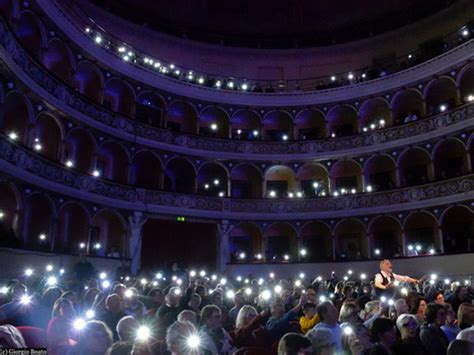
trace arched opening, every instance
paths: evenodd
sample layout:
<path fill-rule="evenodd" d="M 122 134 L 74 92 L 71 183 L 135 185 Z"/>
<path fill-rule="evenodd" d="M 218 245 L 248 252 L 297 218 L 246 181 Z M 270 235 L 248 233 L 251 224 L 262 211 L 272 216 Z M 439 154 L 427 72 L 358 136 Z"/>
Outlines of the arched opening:
<path fill-rule="evenodd" d="M 287 197 L 289 192 L 297 192 L 297 186 L 295 172 L 290 168 L 286 166 L 282 165 L 277 165 L 271 167 L 266 171 L 264 176 L 265 182 L 265 190 L 264 194 L 268 197 Z"/>
<path fill-rule="evenodd" d="M 77 203 L 68 203 L 60 209 L 58 218 L 59 228 L 58 250 L 62 252 L 73 253 L 80 251 L 80 244 L 84 243 L 87 245 L 89 241 L 90 217 L 88 213 L 84 207 Z M 90 251 L 92 251 L 92 245 L 90 244 Z"/>
<path fill-rule="evenodd" d="M 439 252 L 441 248 L 440 241 L 440 230 L 436 218 L 428 212 L 421 211 L 419 212 L 415 212 L 409 215 L 406 219 L 404 225 L 407 246 L 420 246 L 418 253 L 428 253 L 429 249 L 434 249 Z"/>
<path fill-rule="evenodd" d="M 30 121 L 30 108 L 29 101 L 21 94 L 13 91 L 6 96 L 0 120 L 0 127 L 4 134 L 8 134 L 15 133 L 18 137 L 17 139 L 24 143 L 28 142 L 28 128 Z"/>
<path fill-rule="evenodd" d="M 379 258 L 390 258 L 403 255 L 403 234 L 401 225 L 396 219 L 390 216 L 377 216 L 370 224 L 368 230 L 369 234 L 369 238 L 371 241 L 371 247 L 372 257 Z"/>
<path fill-rule="evenodd" d="M 346 105 L 337 105 L 329 110 L 327 115 L 328 127 L 330 133 L 332 137 L 341 137 L 350 136 L 356 134 L 359 130 L 359 125 L 358 116 L 356 111 L 353 107 Z"/>
<path fill-rule="evenodd" d="M 269 226 L 264 233 L 264 238 L 266 242 L 266 261 L 292 261 L 297 260 L 298 254 L 298 244 L 296 232 L 292 226 L 286 223 L 278 222 Z"/>
<path fill-rule="evenodd" d="M 71 160 L 76 168 L 82 171 L 87 173 L 92 171 L 93 166 L 93 162 L 94 156 L 96 152 L 96 144 L 94 138 L 88 133 L 82 129 L 79 128 L 69 132 L 65 140 L 65 160 Z"/>
<path fill-rule="evenodd" d="M 20 42 L 24 47 L 34 58 L 38 59 L 40 54 L 41 50 L 45 43 L 45 33 L 43 25 L 36 15 L 29 11 L 23 11 L 20 16 L 16 24 L 15 29 L 15 33 L 18 38 Z"/>
<path fill-rule="evenodd" d="M 263 239 L 261 230 L 256 224 L 249 222 L 243 222 L 236 226 L 232 229 L 229 236 L 230 250 L 230 261 L 233 263 L 240 261 L 256 260 L 260 262 L 263 258 Z M 239 257 L 241 253 L 245 253 L 245 258 L 243 260 Z M 260 257 L 258 257 L 260 253 Z"/>
<path fill-rule="evenodd" d="M 96 162 L 96 169 L 101 172 L 101 175 L 106 178 L 121 184 L 128 184 L 129 158 L 127 152 L 121 144 L 114 142 L 107 142 L 101 145 Z"/>
<path fill-rule="evenodd" d="M 366 231 L 364 226 L 360 221 L 353 219 L 347 219 L 339 222 L 335 229 L 334 235 L 336 242 L 337 260 L 349 261 L 367 259 L 368 257 L 368 240 Z"/>
<path fill-rule="evenodd" d="M 231 174 L 231 196 L 234 198 L 262 198 L 262 175 L 259 169 L 253 165 L 249 164 L 241 164 L 232 169 Z"/>
<path fill-rule="evenodd" d="M 127 117 L 134 117 L 135 105 L 135 95 L 133 90 L 131 86 L 123 80 L 115 78 L 112 78 L 106 82 L 104 96 L 103 105 L 109 109 L 114 111 Z"/>
<path fill-rule="evenodd" d="M 52 73 L 57 77 L 68 84 L 73 71 L 73 64 L 74 66 L 73 57 L 71 51 L 63 41 L 57 38 L 53 38 L 49 43 L 47 50 L 43 53 L 42 60 L 43 65 Z"/>
<path fill-rule="evenodd" d="M 400 186 L 412 186 L 425 184 L 433 180 L 431 161 L 429 153 L 425 149 L 414 147 L 416 148 L 410 148 L 404 151 L 400 156 L 398 160 L 398 164 L 400 177 Z"/>
<path fill-rule="evenodd" d="M 181 132 L 193 134 L 196 134 L 198 130 L 198 120 L 197 113 L 195 109 L 191 104 L 184 101 L 176 101 L 169 105 L 167 127 L 172 130 L 176 132 Z"/>
<path fill-rule="evenodd" d="M 300 235 L 304 246 L 307 252 L 306 260 L 310 262 L 324 262 L 333 260 L 333 239 L 332 234 L 329 228 L 325 223 L 317 221 L 306 223 L 306 225 L 302 228 Z"/>
<path fill-rule="evenodd" d="M 309 197 L 326 196 L 329 191 L 329 177 L 326 168 L 321 165 L 314 163 L 309 163 L 300 167 L 297 172 L 296 177 L 299 184 L 300 190 L 303 192 L 305 197 Z"/>
<path fill-rule="evenodd" d="M 390 190 L 397 187 L 397 174 L 396 163 L 391 157 L 387 155 L 382 154 L 373 156 L 367 160 L 364 166 L 364 173 L 366 184 L 372 186 L 374 190 L 379 191 Z"/>
<path fill-rule="evenodd" d="M 229 118 L 226 112 L 222 109 L 213 105 L 212 107 L 208 107 L 201 111 L 199 118 L 199 134 L 208 136 L 212 136 L 224 138 L 229 138 L 229 133 L 230 129 L 229 122 Z"/>
<path fill-rule="evenodd" d="M 205 195 L 223 197 L 227 197 L 229 189 L 228 182 L 228 175 L 226 169 L 222 165 L 215 163 L 206 163 L 199 168 L 197 177 L 197 181 L 198 187 L 197 186 L 198 193 Z"/>
<path fill-rule="evenodd" d="M 162 185 L 163 174 L 163 170 L 161 162 L 156 155 L 151 152 L 147 151 L 143 151 L 136 154 L 133 158 L 131 168 L 131 181 L 133 185 L 141 188 L 150 189 L 160 189 Z"/>
<path fill-rule="evenodd" d="M 301 140 L 314 140 L 323 138 L 327 137 L 326 120 L 324 115 L 321 111 L 313 109 L 305 109 L 298 114 L 295 119 L 296 139 Z"/>
<path fill-rule="evenodd" d="M 261 126 L 261 119 L 259 115 L 255 111 L 249 110 L 237 110 L 231 118 L 232 134 L 232 138 L 236 139 L 251 140 L 255 140 L 260 139 L 262 129 Z"/>
<path fill-rule="evenodd" d="M 468 208 L 464 206 L 454 206 L 447 209 L 444 213 L 441 219 L 443 234 L 444 251 L 447 253 L 465 253 L 474 251 L 474 219 L 473 212 Z"/>
<path fill-rule="evenodd" d="M 440 142 L 435 148 L 433 155 L 435 174 L 436 179 L 447 179 L 462 176 L 468 171 L 466 148 L 462 142 L 454 138 L 452 139 L 447 139 Z"/>
<path fill-rule="evenodd" d="M 165 173 L 165 177 L 164 186 L 166 190 L 181 193 L 196 193 L 196 175 L 195 170 L 192 164 L 187 160 L 183 158 L 174 158 L 166 164 Z"/>
<path fill-rule="evenodd" d="M 71 82 L 72 87 L 78 92 L 82 94 L 93 101 L 98 103 L 102 103 L 102 99 L 104 91 L 104 81 L 103 76 L 99 69 L 93 64 L 87 61 L 83 61 L 78 64 L 76 69 L 73 75 Z"/>
<path fill-rule="evenodd" d="M 463 68 L 460 72 L 458 78 L 458 85 L 461 95 L 461 99 L 465 102 L 472 102 L 474 99 L 474 63 L 471 63 Z"/>
<path fill-rule="evenodd" d="M 331 169 L 330 169 L 331 191 L 333 193 L 337 191 L 342 193 L 347 192 L 360 192 L 363 190 L 362 179 L 362 170 L 359 164 L 353 160 L 350 159 L 346 160 L 342 160 L 333 165 Z"/>
<path fill-rule="evenodd" d="M 285 141 L 289 140 L 293 138 L 293 124 L 292 117 L 287 112 L 283 111 L 272 111 L 264 116 L 263 121 L 264 139 L 272 141 Z"/>
<path fill-rule="evenodd" d="M 378 97 L 376 98 L 372 98 L 367 100 L 361 105 L 359 113 L 360 120 L 361 126 L 369 130 L 378 129 L 392 126 L 392 115 L 389 103 L 383 98 Z"/>
<path fill-rule="evenodd" d="M 425 101 L 427 109 L 428 114 L 434 114 L 445 111 L 452 108 L 456 106 L 458 102 L 457 88 L 454 80 L 448 77 L 440 77 L 429 82 L 425 89 L 424 93 Z"/>
<path fill-rule="evenodd" d="M 135 118 L 138 122 L 152 126 L 157 127 L 163 127 L 165 120 L 166 104 L 163 98 L 157 94 L 149 91 L 141 93 L 138 97 L 136 105 Z"/>
<path fill-rule="evenodd" d="M 125 239 L 126 237 L 126 228 L 123 220 L 117 213 L 110 210 L 103 210 L 94 216 L 92 224 L 90 241 L 92 245 L 100 243 L 101 247 L 97 255 L 119 258 L 128 257 L 128 247 Z"/>
<path fill-rule="evenodd" d="M 61 151 L 63 136 L 62 132 L 63 132 L 62 128 L 56 118 L 50 115 L 45 113 L 41 113 L 37 118 L 34 125 L 34 137 L 35 142 L 41 144 L 41 154 L 42 154 L 53 160 L 58 160 Z"/>
<path fill-rule="evenodd" d="M 411 88 L 400 91 L 396 94 L 394 96 L 391 102 L 392 117 L 394 121 L 394 125 L 399 125 L 404 123 L 408 123 L 424 117 L 425 115 L 425 111 L 423 97 L 419 91 Z"/>
<path fill-rule="evenodd" d="M 45 196 L 38 193 L 31 196 L 26 199 L 23 217 L 24 229 L 24 238 L 26 245 L 30 248 L 39 249 L 47 251 L 51 248 L 53 242 L 53 206 L 50 200 Z M 40 236 L 44 235 L 44 239 Z"/>
<path fill-rule="evenodd" d="M 21 247 L 21 241 L 19 237 L 16 233 L 16 225 L 21 206 L 20 205 L 21 202 L 19 198 L 18 192 L 12 184 L 6 183 L 0 183 L 0 245 L 7 247 Z"/>

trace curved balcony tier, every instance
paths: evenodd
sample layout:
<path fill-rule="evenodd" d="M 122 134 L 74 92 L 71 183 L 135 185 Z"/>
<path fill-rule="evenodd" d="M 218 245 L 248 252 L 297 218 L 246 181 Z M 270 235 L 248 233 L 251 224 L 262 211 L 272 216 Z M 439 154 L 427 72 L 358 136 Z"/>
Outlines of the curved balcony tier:
<path fill-rule="evenodd" d="M 121 185 L 70 170 L 24 148 L 3 136 L 0 140 L 0 169 L 4 174 L 16 177 L 24 181 L 45 189 L 77 198 L 118 208 L 151 213 L 178 215 L 185 213 L 190 216 L 205 218 L 232 219 L 260 219 L 265 220 L 333 218 L 339 217 L 376 214 L 386 212 L 419 209 L 445 204 L 455 204 L 472 199 L 474 187 L 474 174 L 412 188 L 405 188 L 388 191 L 337 197 L 295 199 L 291 200 L 271 199 L 245 200 L 208 197 L 142 189 Z"/>

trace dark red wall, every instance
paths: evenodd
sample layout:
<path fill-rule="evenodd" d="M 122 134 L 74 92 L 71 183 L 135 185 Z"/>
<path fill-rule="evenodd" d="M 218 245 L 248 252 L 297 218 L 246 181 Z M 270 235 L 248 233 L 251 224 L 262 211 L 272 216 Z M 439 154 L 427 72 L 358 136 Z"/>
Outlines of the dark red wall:
<path fill-rule="evenodd" d="M 216 224 L 185 222 L 181 222 L 161 220 L 148 220 L 143 227 L 142 256 L 142 268 L 155 270 L 158 268 L 170 267 L 173 262 L 178 262 L 180 268 L 205 266 L 207 268 L 215 268 L 217 257 L 217 247 Z"/>

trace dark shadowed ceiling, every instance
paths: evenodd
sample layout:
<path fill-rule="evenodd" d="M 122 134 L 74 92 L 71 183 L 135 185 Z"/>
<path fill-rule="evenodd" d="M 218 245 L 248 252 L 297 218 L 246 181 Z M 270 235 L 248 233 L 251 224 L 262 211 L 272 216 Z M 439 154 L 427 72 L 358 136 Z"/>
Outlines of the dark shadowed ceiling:
<path fill-rule="evenodd" d="M 89 0 L 96 4 L 131 21 L 171 34 L 195 40 L 234 46 L 253 47 L 279 47 L 283 48 L 315 46 L 349 41 L 368 37 L 412 23 L 437 12 L 455 2 L 456 0 L 243 0 L 230 1 L 223 0 Z"/>

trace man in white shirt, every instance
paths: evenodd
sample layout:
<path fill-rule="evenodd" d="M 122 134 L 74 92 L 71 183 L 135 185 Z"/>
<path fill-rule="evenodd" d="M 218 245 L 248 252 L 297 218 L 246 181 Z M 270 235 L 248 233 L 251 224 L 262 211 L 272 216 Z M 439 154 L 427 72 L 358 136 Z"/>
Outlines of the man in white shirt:
<path fill-rule="evenodd" d="M 394 281 L 415 283 L 419 283 L 420 280 L 412 278 L 408 276 L 404 276 L 393 273 L 393 269 L 390 260 L 385 259 L 380 262 L 380 271 L 375 276 L 374 284 L 375 288 L 375 293 L 376 299 L 380 299 L 380 297 L 384 296 L 388 299 L 393 297 L 394 288 Z"/>

